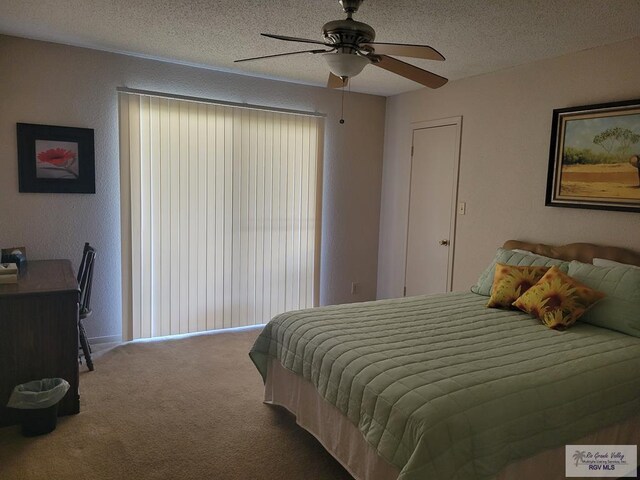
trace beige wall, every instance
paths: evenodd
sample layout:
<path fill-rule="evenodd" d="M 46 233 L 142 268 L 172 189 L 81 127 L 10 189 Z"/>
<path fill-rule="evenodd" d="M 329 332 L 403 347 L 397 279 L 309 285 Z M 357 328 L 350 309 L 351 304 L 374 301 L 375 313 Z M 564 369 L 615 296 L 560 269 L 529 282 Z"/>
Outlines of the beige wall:
<path fill-rule="evenodd" d="M 382 193 L 378 285 L 378 298 L 401 296 L 403 287 L 411 137 L 410 123 L 461 115 L 463 119 L 459 185 L 459 200 L 467 202 L 467 215 L 458 216 L 454 270 L 454 290 L 467 290 L 490 261 L 497 247 L 508 239 L 520 239 L 546 243 L 591 242 L 640 249 L 640 214 L 636 213 L 544 207 L 552 112 L 556 108 L 640 98 L 640 37 L 628 41 L 493 73 L 452 82 L 439 90 L 423 89 L 387 99 Z"/>
<path fill-rule="evenodd" d="M 116 88 L 121 86 L 223 100 L 326 113 L 325 138 L 321 289 L 321 304 L 328 304 L 373 299 L 376 294 L 378 238 L 385 98 L 351 93 L 346 100 L 346 125 L 339 125 L 340 93 L 326 89 L 248 77 L 86 49 L 9 37 L 0 35 L 0 210 L 0 245 L 26 245 L 29 259 L 68 258 L 77 266 L 84 241 L 94 243 L 98 252 L 93 298 L 94 316 L 86 323 L 90 337 L 117 336 L 121 333 L 120 241 L 118 133 Z M 96 195 L 18 193 L 16 122 L 95 128 L 96 178 Z M 350 281 L 360 282 L 359 294 L 350 295 Z"/>

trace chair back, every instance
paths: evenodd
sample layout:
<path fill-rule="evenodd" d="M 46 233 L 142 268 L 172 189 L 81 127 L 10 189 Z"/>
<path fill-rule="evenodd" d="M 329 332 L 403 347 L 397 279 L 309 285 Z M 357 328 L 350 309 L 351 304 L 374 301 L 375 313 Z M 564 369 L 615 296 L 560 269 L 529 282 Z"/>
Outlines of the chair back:
<path fill-rule="evenodd" d="M 80 290 L 80 317 L 87 317 L 91 312 L 90 304 L 94 263 L 96 252 L 94 248 L 87 242 L 84 247 L 82 260 L 78 271 L 77 280 Z"/>

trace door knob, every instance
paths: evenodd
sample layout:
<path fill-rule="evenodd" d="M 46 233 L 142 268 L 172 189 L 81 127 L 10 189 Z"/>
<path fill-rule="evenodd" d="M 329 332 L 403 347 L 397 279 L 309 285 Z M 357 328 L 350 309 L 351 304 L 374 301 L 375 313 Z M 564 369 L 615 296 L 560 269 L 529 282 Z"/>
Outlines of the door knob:
<path fill-rule="evenodd" d="M 442 240 L 438 243 L 443 246 L 448 246 L 449 244 L 449 240 L 444 239 L 446 240 Z"/>

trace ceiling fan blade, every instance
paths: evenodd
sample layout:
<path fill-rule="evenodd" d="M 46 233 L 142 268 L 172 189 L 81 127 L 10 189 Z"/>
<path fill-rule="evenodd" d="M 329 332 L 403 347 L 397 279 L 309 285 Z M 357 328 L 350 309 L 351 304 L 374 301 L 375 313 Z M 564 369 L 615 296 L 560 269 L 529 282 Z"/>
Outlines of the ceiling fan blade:
<path fill-rule="evenodd" d="M 328 46 L 332 46 L 325 42 L 316 40 L 293 37 L 278 35 L 273 34 L 261 33 L 261 35 L 266 37 L 271 38 L 287 41 L 307 43 L 318 44 Z"/>
<path fill-rule="evenodd" d="M 329 88 L 339 88 L 346 87 L 348 83 L 348 78 L 344 78 L 344 79 L 330 72 L 327 84 L 328 89 Z"/>
<path fill-rule="evenodd" d="M 438 88 L 446 84 L 448 80 L 445 78 L 415 66 L 386 55 L 379 55 L 379 61 L 374 61 L 373 64 L 374 65 L 394 73 L 421 84 L 430 88 Z"/>
<path fill-rule="evenodd" d="M 292 55 L 305 53 L 309 53 L 313 54 L 330 52 L 332 50 L 316 49 L 311 50 L 307 50 L 291 52 L 255 57 L 247 58 L 236 60 L 234 60 L 234 64 L 235 63 L 245 62 L 250 61 L 278 57 Z"/>
<path fill-rule="evenodd" d="M 364 47 L 369 46 L 374 49 L 376 55 L 392 55 L 417 58 L 443 61 L 446 59 L 438 51 L 429 46 L 425 45 L 401 44 L 396 43 L 370 42 L 359 45 Z"/>

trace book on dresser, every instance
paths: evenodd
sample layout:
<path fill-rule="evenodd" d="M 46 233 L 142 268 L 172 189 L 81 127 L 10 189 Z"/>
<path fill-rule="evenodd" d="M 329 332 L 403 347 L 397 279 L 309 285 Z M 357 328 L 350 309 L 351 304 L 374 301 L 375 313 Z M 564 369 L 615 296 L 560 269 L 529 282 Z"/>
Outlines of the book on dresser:
<path fill-rule="evenodd" d="M 16 263 L 0 263 L 0 284 L 13 283 L 17 283 L 18 271 Z"/>

